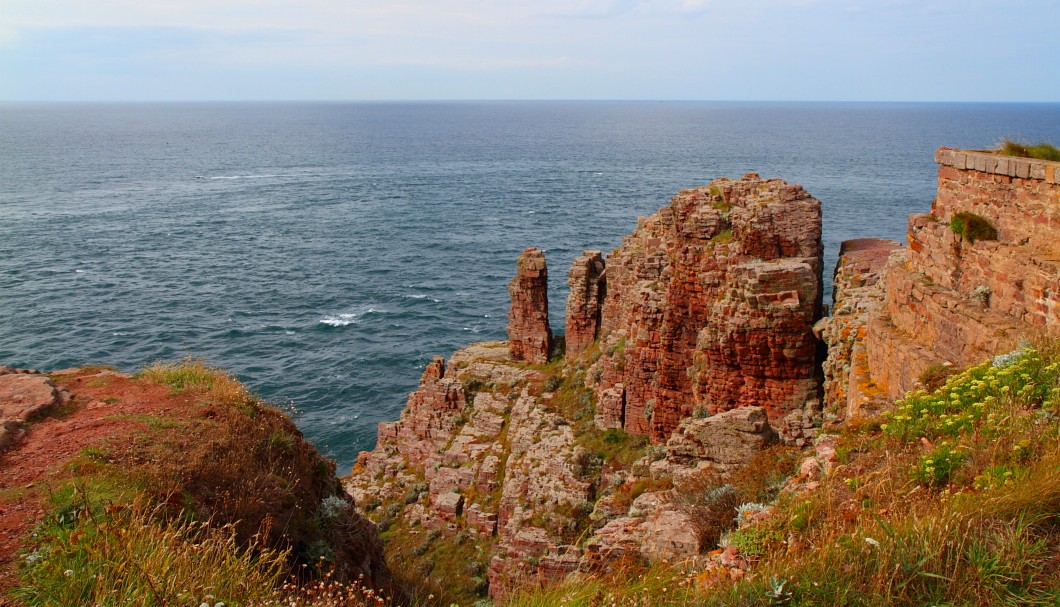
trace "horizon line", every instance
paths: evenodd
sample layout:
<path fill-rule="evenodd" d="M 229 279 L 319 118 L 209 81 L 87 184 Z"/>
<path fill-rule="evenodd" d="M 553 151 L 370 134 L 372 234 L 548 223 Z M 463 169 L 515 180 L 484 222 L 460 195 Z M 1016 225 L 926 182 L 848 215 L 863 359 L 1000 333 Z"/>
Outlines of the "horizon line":
<path fill-rule="evenodd" d="M 8 105 L 19 104 L 108 104 L 219 103 L 311 103 L 330 104 L 349 103 L 353 104 L 388 103 L 405 103 L 409 104 L 426 103 L 726 103 L 803 104 L 841 103 L 848 104 L 1032 104 L 1039 105 L 1060 104 L 1060 100 L 1045 101 L 1037 100 L 898 100 L 832 99 L 710 99 L 652 98 L 634 99 L 594 98 L 445 98 L 423 99 L 416 98 L 312 99 L 283 99 L 279 98 L 257 99 L 202 98 L 198 99 L 0 99 L 0 104 Z"/>

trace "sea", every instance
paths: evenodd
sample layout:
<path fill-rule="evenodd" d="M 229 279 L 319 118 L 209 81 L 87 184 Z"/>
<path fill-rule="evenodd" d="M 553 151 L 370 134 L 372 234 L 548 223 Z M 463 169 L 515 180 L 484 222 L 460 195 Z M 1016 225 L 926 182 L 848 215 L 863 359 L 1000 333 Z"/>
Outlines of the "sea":
<path fill-rule="evenodd" d="M 346 473 L 360 451 L 374 447 L 377 422 L 396 419 L 427 362 L 474 341 L 504 339 L 510 281 L 518 254 L 528 245 L 544 249 L 548 260 L 552 325 L 562 332 L 568 264 L 584 249 L 614 250 L 640 217 L 657 211 L 679 190 L 751 172 L 799 183 L 822 202 L 828 288 L 841 240 L 862 237 L 905 238 L 907 215 L 929 210 L 935 190 L 937 147 L 991 148 L 1003 137 L 1060 143 L 1060 104 L 657 102 L 553 102 L 0 104 L 0 364 L 51 370 L 86 364 L 108 364 L 130 373 L 151 362 L 195 356 L 231 371 L 264 399 L 295 411 L 296 423 Z"/>

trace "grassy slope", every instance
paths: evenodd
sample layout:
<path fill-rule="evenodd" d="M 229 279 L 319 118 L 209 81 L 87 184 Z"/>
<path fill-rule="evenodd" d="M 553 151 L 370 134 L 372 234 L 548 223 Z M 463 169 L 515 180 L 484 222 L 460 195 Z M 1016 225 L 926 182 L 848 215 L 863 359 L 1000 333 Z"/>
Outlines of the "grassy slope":
<path fill-rule="evenodd" d="M 1060 355 L 1055 344 L 979 365 L 954 376 L 934 393 L 912 393 L 881 417 L 847 426 L 839 439 L 839 464 L 816 490 L 784 494 L 774 503 L 771 517 L 739 532 L 743 544 L 763 553 L 747 576 L 735 583 L 706 573 L 695 563 L 659 564 L 648 570 L 630 570 L 573 580 L 549 591 L 528 592 L 512 598 L 509 607 L 556 605 L 882 605 L 1059 605 L 1060 599 Z"/>
<path fill-rule="evenodd" d="M 155 364 L 130 381 L 166 385 L 173 394 L 192 395 L 191 405 L 159 416 L 135 415 L 138 429 L 126 437 L 86 447 L 66 468 L 55 473 L 62 483 L 52 491 L 45 520 L 35 529 L 30 549 L 22 556 L 21 583 L 12 596 L 27 605 L 124 605 L 275 604 L 289 595 L 296 605 L 306 597 L 320 598 L 332 590 L 309 586 L 276 588 L 290 574 L 324 562 L 342 575 L 371 548 L 366 529 L 345 499 L 331 463 L 321 458 L 285 415 L 259 402 L 237 380 L 196 360 L 173 365 Z M 366 593 L 356 586 L 340 590 L 363 602 Z M 314 600 L 313 604 L 340 604 Z"/>

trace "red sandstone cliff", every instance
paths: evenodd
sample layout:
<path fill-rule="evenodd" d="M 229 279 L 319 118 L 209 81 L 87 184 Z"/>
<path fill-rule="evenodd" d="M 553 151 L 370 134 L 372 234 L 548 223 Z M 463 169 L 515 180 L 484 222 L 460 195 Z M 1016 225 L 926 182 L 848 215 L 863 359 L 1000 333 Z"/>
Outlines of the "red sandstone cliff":
<path fill-rule="evenodd" d="M 607 260 L 607 293 L 602 312 L 600 357 L 589 376 L 598 394 L 597 423 L 604 428 L 614 427 L 651 436 L 653 442 L 665 442 L 681 421 L 699 409 L 712 414 L 749 405 L 762 405 L 787 440 L 798 440 L 814 426 L 819 408 L 817 344 L 811 328 L 821 313 L 821 204 L 799 186 L 750 174 L 738 180 L 718 179 L 708 186 L 682 192 L 656 215 L 639 221 L 637 228 Z"/>
<path fill-rule="evenodd" d="M 432 573 L 449 554 L 461 554 L 462 538 L 475 537 L 473 561 L 443 574 L 460 576 L 473 569 L 496 598 L 517 584 L 555 580 L 575 570 L 596 568 L 616 558 L 688 558 L 714 547 L 717 531 L 704 532 L 680 492 L 697 474 L 733 472 L 778 439 L 776 425 L 785 438 L 799 440 L 811 432 L 819 406 L 816 341 L 811 329 L 821 310 L 820 204 L 800 187 L 749 175 L 739 180 L 718 179 L 709 186 L 683 192 L 653 217 L 641 220 L 638 229 L 606 260 L 593 250 L 576 259 L 570 271 L 565 362 L 544 367 L 552 347 L 547 314 L 547 269 L 543 253 L 531 247 L 521 254 L 510 286 L 509 341 L 475 344 L 429 364 L 399 421 L 380 424 L 378 447 L 361 455 L 346 487 L 384 527 L 391 527 L 391 557 Z M 658 446 L 649 448 L 647 440 L 608 428 L 649 435 Z"/>

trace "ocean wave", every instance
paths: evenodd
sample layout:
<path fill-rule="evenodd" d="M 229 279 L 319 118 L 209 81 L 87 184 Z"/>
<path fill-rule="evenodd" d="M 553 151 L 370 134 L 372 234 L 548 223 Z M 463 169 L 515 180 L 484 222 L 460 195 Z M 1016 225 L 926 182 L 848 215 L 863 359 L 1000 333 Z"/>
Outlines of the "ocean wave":
<path fill-rule="evenodd" d="M 426 300 L 430 301 L 434 303 L 441 303 L 441 300 L 438 299 L 426 294 L 409 294 L 404 296 L 405 297 L 411 299 L 422 300 Z"/>
<path fill-rule="evenodd" d="M 335 327 L 342 327 L 357 323 L 357 314 L 348 313 L 346 314 L 342 314 L 327 316 L 319 320 L 318 323 Z"/>

